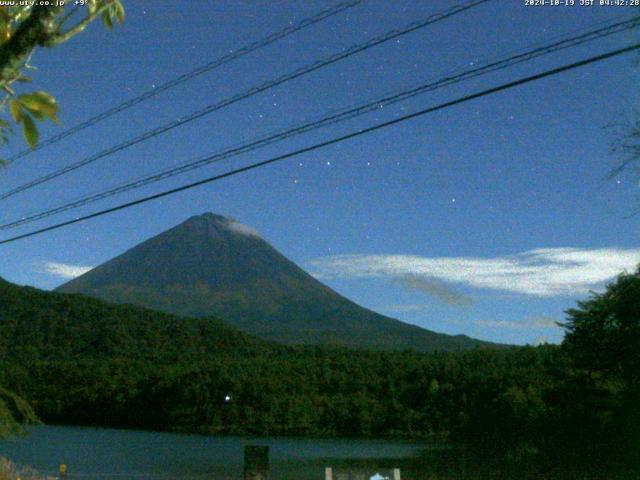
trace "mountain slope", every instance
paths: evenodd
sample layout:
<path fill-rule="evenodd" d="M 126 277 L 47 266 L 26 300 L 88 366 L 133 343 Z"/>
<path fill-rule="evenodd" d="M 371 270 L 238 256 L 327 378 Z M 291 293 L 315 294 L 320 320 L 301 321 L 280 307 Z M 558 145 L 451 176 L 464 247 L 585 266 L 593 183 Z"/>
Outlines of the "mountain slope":
<path fill-rule="evenodd" d="M 117 303 L 128 303 L 184 316 L 201 317 L 214 316 L 242 330 L 265 339 L 291 344 L 333 344 L 352 347 L 392 350 L 413 349 L 418 351 L 459 350 L 476 347 L 484 343 L 465 336 L 452 336 L 436 333 L 389 318 L 359 306 L 325 286 L 278 252 L 251 229 L 228 218 L 210 213 L 195 217 L 147 241 L 60 287 L 58 292 L 81 293 Z"/>
<path fill-rule="evenodd" d="M 249 336 L 213 319 L 180 318 L 173 315 L 127 305 L 113 305 L 100 300 L 79 295 L 68 295 L 17 286 L 0 279 L 0 360 L 24 362 L 28 360 L 76 360 L 80 358 L 121 358 L 172 362 L 206 358 L 217 355 L 263 353 L 284 348 Z"/>

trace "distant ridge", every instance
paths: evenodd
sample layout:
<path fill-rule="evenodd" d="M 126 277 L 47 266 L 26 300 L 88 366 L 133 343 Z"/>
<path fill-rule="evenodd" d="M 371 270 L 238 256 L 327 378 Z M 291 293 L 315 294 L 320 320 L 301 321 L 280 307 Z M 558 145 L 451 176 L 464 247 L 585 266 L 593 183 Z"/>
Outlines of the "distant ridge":
<path fill-rule="evenodd" d="M 203 319 L 183 318 L 134 306 L 116 305 L 80 295 L 68 295 L 11 284 L 0 278 L 0 361 L 23 363 L 31 360 L 54 361 L 89 359 L 128 359 L 128 361 L 145 360 L 165 362 L 194 361 L 219 355 L 246 355 L 275 352 L 287 348 L 257 339 L 226 325 L 215 319 Z"/>
<path fill-rule="evenodd" d="M 327 344 L 382 350 L 451 351 L 462 350 L 490 344 L 462 335 L 454 336 L 437 333 L 381 315 L 357 305 L 321 283 L 285 257 L 259 236 L 255 230 L 228 217 L 208 213 L 194 217 L 150 239 L 58 288 L 59 292 L 84 294 L 117 303 L 128 303 L 178 315 L 196 317 L 216 317 L 239 329 L 262 338 L 288 344 Z"/>

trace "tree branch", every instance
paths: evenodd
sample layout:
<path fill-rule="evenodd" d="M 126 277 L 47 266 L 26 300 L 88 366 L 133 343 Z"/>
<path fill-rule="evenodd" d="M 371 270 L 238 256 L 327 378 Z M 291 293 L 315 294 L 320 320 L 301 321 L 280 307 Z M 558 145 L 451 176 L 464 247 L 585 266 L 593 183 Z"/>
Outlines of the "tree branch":
<path fill-rule="evenodd" d="M 55 29 L 55 18 L 64 7 L 34 6 L 29 16 L 22 22 L 9 41 L 0 46 L 0 85 L 6 84 L 9 79 L 13 78 L 18 74 L 21 67 L 27 59 L 36 46 L 43 46 L 54 33 Z"/>
<path fill-rule="evenodd" d="M 88 14 L 86 18 L 81 21 L 76 25 L 65 32 L 54 35 L 47 40 L 46 45 L 48 47 L 52 47 L 68 41 L 74 36 L 80 33 L 97 17 L 110 7 L 111 3 L 107 3 L 95 11 Z"/>

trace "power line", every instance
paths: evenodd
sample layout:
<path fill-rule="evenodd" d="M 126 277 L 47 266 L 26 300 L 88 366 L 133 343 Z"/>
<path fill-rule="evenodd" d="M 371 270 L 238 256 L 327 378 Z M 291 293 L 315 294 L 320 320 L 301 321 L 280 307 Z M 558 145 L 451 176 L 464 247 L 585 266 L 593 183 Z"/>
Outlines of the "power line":
<path fill-rule="evenodd" d="M 638 43 L 550 70 L 510 82 L 431 107 L 363 129 L 275 157 L 181 186 L 80 217 L 26 233 L 0 241 L 0 245 L 5 244 L 40 234 L 128 208 L 203 185 L 259 168 L 354 138 L 444 109 L 532 82 L 604 60 L 625 54 L 640 49 L 640 43 Z"/>
<path fill-rule="evenodd" d="M 411 23 L 403 28 L 390 31 L 383 35 L 373 38 L 362 44 L 357 45 L 289 73 L 229 98 L 222 100 L 174 121 L 146 132 L 136 137 L 53 172 L 26 183 L 0 195 L 0 200 L 6 199 L 19 193 L 66 174 L 100 159 L 167 132 L 237 102 L 342 60 L 383 43 L 415 31 L 492 0 L 473 0 L 471 1 L 430 16 L 423 20 Z"/>
<path fill-rule="evenodd" d="M 73 209 L 168 178 L 260 148 L 309 131 L 357 117 L 365 114 L 428 92 L 513 66 L 555 52 L 624 31 L 637 26 L 640 21 L 640 15 L 610 25 L 566 38 L 551 44 L 519 52 L 506 58 L 446 76 L 434 82 L 430 82 L 347 109 L 336 112 L 287 130 L 279 131 L 218 153 L 208 155 L 153 174 L 141 177 L 99 193 L 93 194 L 59 206 L 25 216 L 17 220 L 0 225 L 0 230 L 14 228 Z"/>
<path fill-rule="evenodd" d="M 210 62 L 146 91 L 139 95 L 88 119 L 83 122 L 72 127 L 38 143 L 34 149 L 26 149 L 8 158 L 5 163 L 9 164 L 33 152 L 58 142 L 63 139 L 92 126 L 116 114 L 124 111 L 134 106 L 201 75 L 207 73 L 248 54 L 263 48 L 281 39 L 356 6 L 365 0 L 350 0 L 338 4 L 270 35 L 240 48 Z"/>

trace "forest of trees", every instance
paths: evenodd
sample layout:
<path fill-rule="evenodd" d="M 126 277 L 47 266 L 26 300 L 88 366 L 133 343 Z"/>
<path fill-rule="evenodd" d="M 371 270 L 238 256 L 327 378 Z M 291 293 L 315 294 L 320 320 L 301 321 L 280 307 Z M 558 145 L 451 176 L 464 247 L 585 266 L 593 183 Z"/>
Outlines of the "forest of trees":
<path fill-rule="evenodd" d="M 0 384 L 29 400 L 43 422 L 223 434 L 385 437 L 419 438 L 461 445 L 481 458 L 536 459 L 537 464 L 559 465 L 571 460 L 637 466 L 640 449 L 639 419 L 640 273 L 621 276 L 603 295 L 596 295 L 569 311 L 563 345 L 472 350 L 459 353 L 372 352 L 323 347 L 285 347 L 257 340 L 209 319 L 186 319 L 133 307 L 111 305 L 81 296 L 49 293 L 4 283 L 0 283 Z"/>

